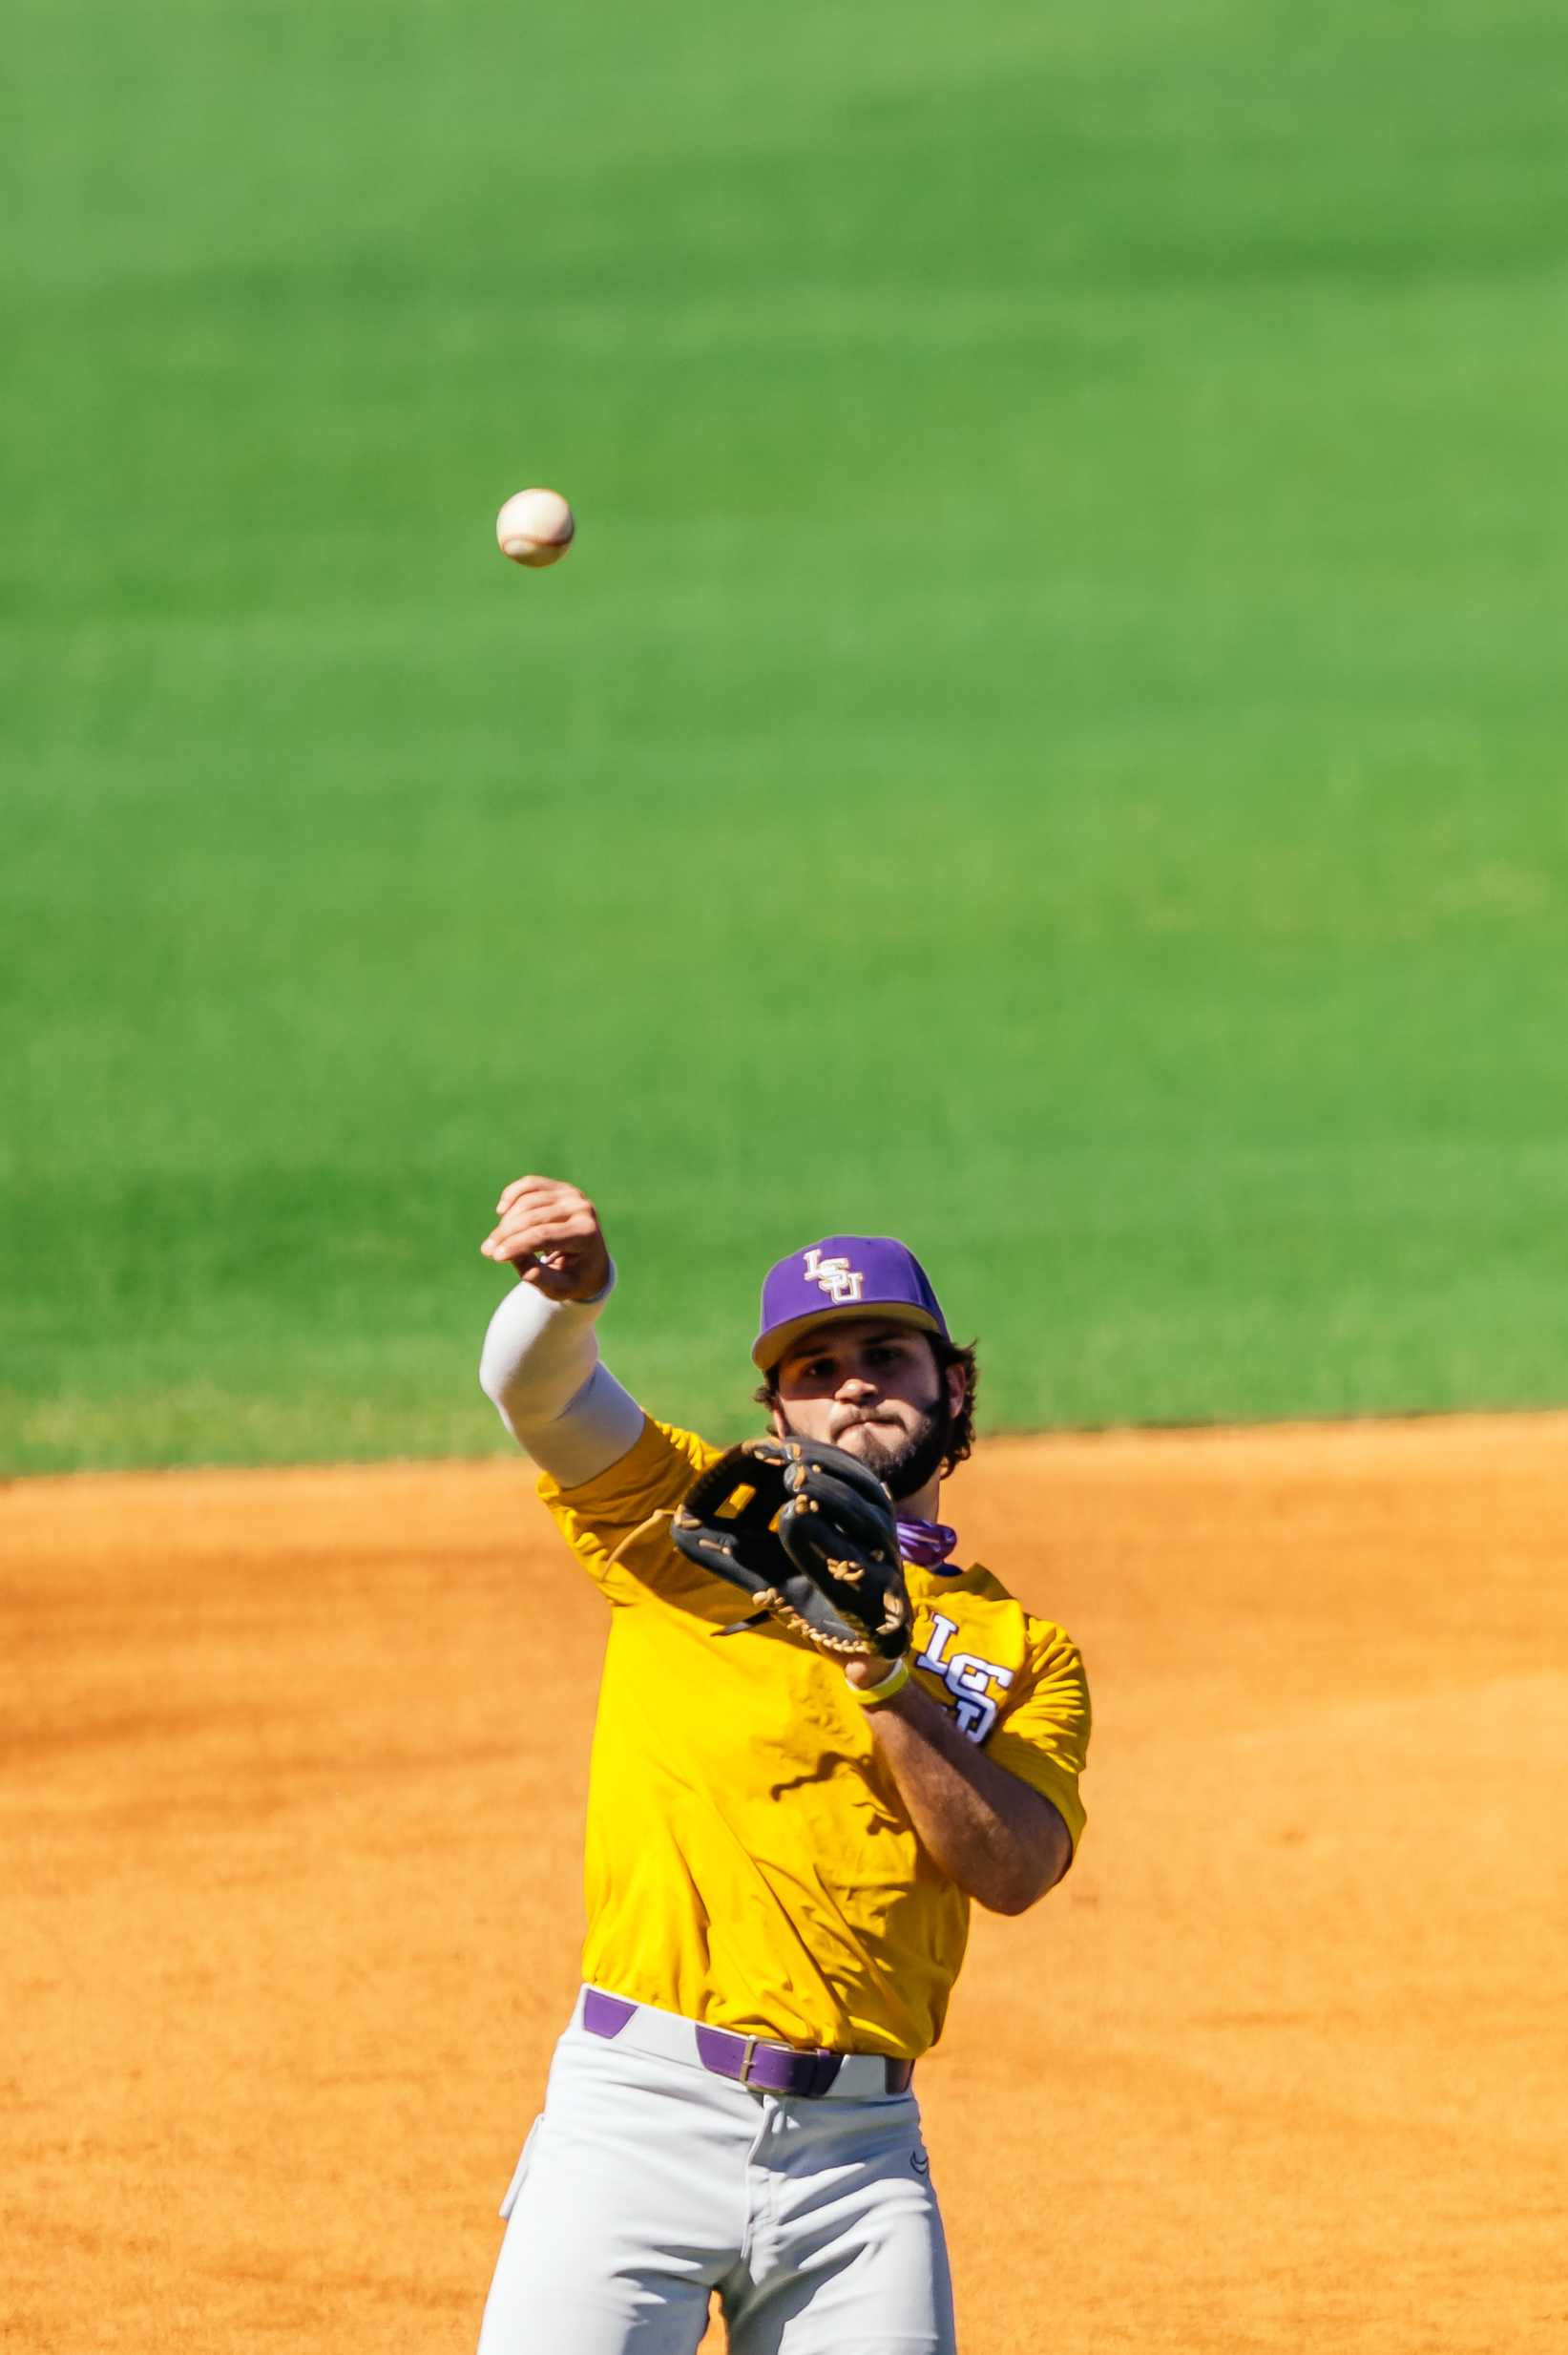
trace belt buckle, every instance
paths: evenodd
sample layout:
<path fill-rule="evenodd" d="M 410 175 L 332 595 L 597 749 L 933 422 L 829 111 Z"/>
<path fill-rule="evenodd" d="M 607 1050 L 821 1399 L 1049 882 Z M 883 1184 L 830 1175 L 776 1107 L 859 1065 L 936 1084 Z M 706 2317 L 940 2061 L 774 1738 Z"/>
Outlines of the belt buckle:
<path fill-rule="evenodd" d="M 752 2067 L 761 2039 L 754 2034 L 744 2037 L 738 2081 L 743 2088 L 750 2086 Z"/>

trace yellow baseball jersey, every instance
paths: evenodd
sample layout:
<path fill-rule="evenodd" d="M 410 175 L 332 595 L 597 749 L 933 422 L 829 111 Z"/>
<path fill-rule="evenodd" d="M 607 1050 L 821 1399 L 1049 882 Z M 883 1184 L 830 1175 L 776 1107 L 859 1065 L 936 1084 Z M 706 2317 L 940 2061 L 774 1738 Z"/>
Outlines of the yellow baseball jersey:
<path fill-rule="evenodd" d="M 592 1481 L 565 1491 L 546 1474 L 538 1490 L 565 1537 L 613 1608 L 593 1752 L 587 1827 L 584 1978 L 614 1992 L 721 2027 L 798 2045 L 915 2058 L 937 2039 L 967 1941 L 970 1901 L 924 1850 L 840 1669 L 771 1623 L 727 1637 L 717 1632 L 747 1612 L 744 1595 L 679 1554 L 661 1518 L 720 1452 L 691 1433 L 649 1420 L 631 1451 Z M 1085 1820 L 1077 1791 L 1091 1723 L 1079 1653 L 1061 1629 L 1033 1617 L 979 1565 L 952 1575 L 907 1565 L 916 1677 L 994 1760 L 1050 1799 L 1077 1843 Z"/>

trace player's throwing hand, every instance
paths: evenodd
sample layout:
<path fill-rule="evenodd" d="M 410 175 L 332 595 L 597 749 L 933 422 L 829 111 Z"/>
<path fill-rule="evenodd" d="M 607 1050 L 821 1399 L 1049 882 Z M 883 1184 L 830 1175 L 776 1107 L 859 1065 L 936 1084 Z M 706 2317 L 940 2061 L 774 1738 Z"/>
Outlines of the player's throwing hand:
<path fill-rule="evenodd" d="M 506 1186 L 496 1207 L 496 1224 L 479 1247 L 483 1254 L 499 1264 L 512 1264 L 520 1281 L 533 1284 L 555 1299 L 587 1301 L 598 1297 L 610 1279 L 610 1258 L 595 1206 L 580 1190 L 567 1183 L 537 1175 L 525 1175 Z"/>

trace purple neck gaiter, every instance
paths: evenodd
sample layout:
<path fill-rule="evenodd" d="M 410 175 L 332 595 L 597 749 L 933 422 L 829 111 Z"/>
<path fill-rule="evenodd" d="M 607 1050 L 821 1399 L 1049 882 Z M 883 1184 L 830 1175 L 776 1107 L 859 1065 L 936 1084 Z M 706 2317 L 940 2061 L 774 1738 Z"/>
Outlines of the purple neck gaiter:
<path fill-rule="evenodd" d="M 906 1561 L 927 1568 L 938 1569 L 943 1567 L 958 1544 L 957 1531 L 946 1524 L 900 1517 L 897 1522 L 901 1554 Z"/>

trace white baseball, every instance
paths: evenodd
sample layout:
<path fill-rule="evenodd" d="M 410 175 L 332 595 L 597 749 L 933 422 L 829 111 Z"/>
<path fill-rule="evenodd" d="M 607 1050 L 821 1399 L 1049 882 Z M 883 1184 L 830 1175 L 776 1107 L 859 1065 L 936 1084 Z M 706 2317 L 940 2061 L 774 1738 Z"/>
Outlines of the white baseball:
<path fill-rule="evenodd" d="M 499 510 L 496 526 L 497 541 L 504 555 L 521 565 L 538 568 L 555 563 L 567 553 L 575 535 L 575 522 L 567 500 L 552 489 L 532 486 L 510 496 Z"/>

